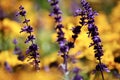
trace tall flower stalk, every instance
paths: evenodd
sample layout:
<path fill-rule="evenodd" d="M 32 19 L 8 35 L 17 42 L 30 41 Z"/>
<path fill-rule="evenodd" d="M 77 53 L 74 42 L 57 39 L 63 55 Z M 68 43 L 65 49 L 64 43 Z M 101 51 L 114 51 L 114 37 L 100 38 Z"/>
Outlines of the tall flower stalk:
<path fill-rule="evenodd" d="M 64 62 L 64 71 L 67 72 L 67 65 L 68 51 L 69 49 L 67 48 L 69 48 L 67 44 L 66 45 L 67 42 L 65 38 L 64 37 L 64 33 L 62 29 L 63 28 L 65 27 L 61 24 L 62 20 L 62 17 L 61 16 L 62 12 L 59 7 L 59 0 L 48 0 L 48 1 L 52 7 L 52 11 L 50 15 L 50 16 L 54 17 L 56 24 L 56 25 L 55 29 L 58 35 L 57 36 L 57 41 L 59 45 L 60 49 L 59 52 L 63 54 L 60 55 L 62 56 L 64 60 L 63 64 Z"/>
<path fill-rule="evenodd" d="M 26 18 L 26 11 L 25 11 L 23 6 L 20 6 L 19 9 L 20 10 L 17 15 L 18 16 L 19 15 L 23 17 L 24 19 L 23 24 L 24 24 L 26 25 L 22 28 L 21 29 L 20 34 L 22 32 L 26 32 L 28 35 L 27 40 L 26 38 L 25 43 L 30 43 L 31 41 L 31 44 L 27 50 L 26 51 L 27 58 L 28 56 L 31 61 L 32 59 L 32 63 L 35 69 L 38 70 L 40 69 L 39 64 L 40 63 L 38 49 L 37 43 L 36 45 L 34 41 L 35 39 L 35 38 L 33 34 L 32 35 L 33 29 L 29 24 L 30 20 Z"/>
<path fill-rule="evenodd" d="M 87 25 L 88 31 L 88 37 L 91 37 L 92 41 L 92 43 L 90 43 L 89 47 L 94 46 L 95 57 L 99 62 L 97 66 L 96 64 L 96 70 L 94 71 L 100 71 L 102 76 L 102 79 L 104 80 L 103 71 L 107 71 L 108 73 L 108 70 L 106 66 L 107 65 L 105 65 L 101 62 L 101 58 L 103 55 L 103 51 L 100 37 L 99 36 L 98 28 L 97 27 L 94 22 L 95 22 L 94 19 L 94 18 L 97 14 L 95 11 L 94 12 L 88 2 L 85 1 L 87 0 L 81 0 L 81 2 L 82 8 L 81 8 L 77 10 L 76 9 L 75 16 L 79 16 L 83 17 L 79 20 L 83 21 L 79 23 L 82 25 Z"/>
<path fill-rule="evenodd" d="M 57 41 L 59 45 L 60 50 L 59 51 L 60 54 L 63 58 L 64 62 L 62 63 L 65 64 L 61 66 L 63 67 L 65 74 L 65 80 L 70 80 L 67 71 L 68 73 L 67 63 L 68 65 L 67 59 L 68 61 L 69 55 L 68 54 L 70 49 L 73 48 L 74 48 L 74 44 L 76 39 L 77 39 L 78 35 L 81 31 L 80 28 L 81 30 L 81 26 L 77 25 L 79 26 L 76 26 L 72 29 L 73 35 L 72 34 L 73 41 L 70 41 L 70 42 L 65 39 L 63 30 L 61 29 L 64 28 L 64 27 L 61 22 L 62 22 L 62 17 L 61 16 L 62 12 L 59 7 L 59 0 L 48 0 L 48 1 L 52 7 L 52 11 L 50 15 L 50 16 L 54 17 L 56 24 L 56 25 L 55 29 L 58 35 L 57 36 Z M 82 80 L 84 78 L 80 77 L 79 78 L 79 80 Z M 79 75 L 77 73 L 77 78 Z M 75 80 L 76 78 L 72 79 Z"/>

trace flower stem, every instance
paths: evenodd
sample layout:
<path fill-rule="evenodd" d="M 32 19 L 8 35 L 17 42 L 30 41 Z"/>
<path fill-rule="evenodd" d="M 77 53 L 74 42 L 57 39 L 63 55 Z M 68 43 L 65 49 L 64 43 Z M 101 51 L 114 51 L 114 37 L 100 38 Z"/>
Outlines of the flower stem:
<path fill-rule="evenodd" d="M 65 70 L 65 74 L 67 71 L 67 56 L 65 52 L 64 55 L 64 60 Z"/>
<path fill-rule="evenodd" d="M 102 80 L 104 80 L 104 76 L 100 65 L 100 71 L 102 76 Z M 101 59 L 99 59 L 99 63 L 101 66 Z"/>

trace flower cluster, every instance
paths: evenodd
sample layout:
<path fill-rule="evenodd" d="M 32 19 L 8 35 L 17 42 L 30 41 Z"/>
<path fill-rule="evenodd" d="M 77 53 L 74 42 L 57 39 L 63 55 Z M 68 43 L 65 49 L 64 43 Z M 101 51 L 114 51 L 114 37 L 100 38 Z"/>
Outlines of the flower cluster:
<path fill-rule="evenodd" d="M 72 80 L 83 80 L 83 77 L 80 75 L 79 74 L 80 69 L 76 67 L 73 69 L 73 73 L 75 73 L 75 75 Z"/>
<path fill-rule="evenodd" d="M 26 54 L 29 58 L 30 59 L 34 60 L 32 62 L 36 70 L 38 70 L 40 68 L 39 65 L 40 62 L 39 59 L 38 47 L 37 44 L 34 43 L 35 38 L 33 34 L 32 35 L 33 29 L 28 23 L 30 22 L 30 20 L 26 18 L 26 11 L 25 11 L 23 6 L 20 6 L 19 9 L 20 10 L 17 15 L 18 16 L 19 15 L 23 17 L 24 17 L 24 19 L 23 23 L 26 24 L 23 28 L 22 27 L 20 33 L 23 32 L 25 32 L 29 34 L 26 40 L 25 39 L 25 43 L 27 43 L 31 42 L 31 44 L 28 49 L 27 48 Z"/>
<path fill-rule="evenodd" d="M 57 41 L 59 45 L 60 49 L 60 51 L 59 52 L 64 54 L 61 54 L 62 58 L 63 56 L 64 61 L 65 69 L 64 69 L 66 73 L 67 69 L 67 62 L 68 54 L 67 53 L 69 49 L 68 45 L 66 44 L 67 42 L 65 38 L 64 37 L 64 33 L 62 29 L 63 28 L 65 27 L 61 24 L 62 18 L 61 16 L 62 12 L 59 7 L 58 2 L 59 4 L 59 0 L 48 0 L 48 1 L 52 7 L 53 9 L 53 10 L 50 15 L 51 16 L 53 16 L 57 25 L 55 29 L 58 35 L 57 37 Z"/>
<path fill-rule="evenodd" d="M 89 37 L 90 35 L 93 41 L 94 42 L 90 44 L 90 48 L 92 46 L 94 46 L 95 53 L 95 57 L 99 60 L 101 59 L 101 56 L 103 56 L 103 52 L 101 43 L 101 39 L 100 39 L 97 26 L 94 24 L 94 17 L 97 13 L 93 11 L 89 4 L 89 3 L 84 0 L 81 1 L 81 2 L 83 9 L 84 7 L 85 12 L 83 13 L 85 13 L 87 17 L 86 17 L 88 21 L 86 22 L 88 26 L 88 30 L 89 32 L 88 33 Z"/>
<path fill-rule="evenodd" d="M 17 42 L 18 43 L 16 39 L 14 39 L 13 42 L 15 46 L 14 50 L 14 54 L 18 55 L 17 59 L 18 57 L 18 60 L 23 61 L 25 57 L 22 53 L 21 49 L 17 46 Z"/>
<path fill-rule="evenodd" d="M 88 37 L 92 37 L 91 38 L 93 42 L 88 46 L 91 46 L 89 47 L 94 46 L 95 57 L 96 57 L 98 61 L 99 59 L 99 63 L 96 67 L 96 70 L 99 71 L 101 71 L 102 74 L 102 71 L 107 71 L 108 73 L 108 70 L 106 66 L 102 63 L 101 62 L 101 58 L 103 55 L 103 51 L 101 43 L 101 40 L 99 36 L 98 29 L 94 22 L 94 17 L 98 14 L 94 11 L 93 11 L 88 2 L 85 1 L 87 0 L 81 0 L 82 9 L 80 9 L 76 10 L 75 15 L 75 16 L 79 16 L 83 17 L 79 20 L 83 21 L 79 23 L 82 25 L 87 25 L 88 27 Z M 102 79 L 104 80 L 104 78 Z M 102 75 L 103 77 L 103 74 Z"/>
<path fill-rule="evenodd" d="M 62 29 L 63 28 L 65 27 L 61 24 L 62 20 L 62 17 L 61 16 L 62 12 L 59 7 L 59 0 L 48 0 L 48 1 L 52 7 L 53 9 L 51 10 L 53 10 L 50 14 L 50 16 L 54 17 L 55 21 L 57 25 L 55 28 L 56 31 L 58 35 L 57 37 L 57 41 L 59 45 L 60 49 L 59 54 L 60 52 L 60 54 L 63 58 L 64 59 L 65 69 L 64 69 L 66 73 L 67 69 L 67 60 L 69 57 L 69 55 L 68 54 L 70 49 L 75 47 L 74 46 L 74 44 L 76 39 L 77 39 L 79 33 L 80 35 L 81 29 L 81 28 L 83 25 L 78 26 L 80 25 L 75 26 L 72 30 L 73 34 L 72 36 L 73 40 L 74 41 L 66 41 L 65 36 L 64 38 L 64 33 Z M 83 19 L 82 23 L 84 21 Z"/>

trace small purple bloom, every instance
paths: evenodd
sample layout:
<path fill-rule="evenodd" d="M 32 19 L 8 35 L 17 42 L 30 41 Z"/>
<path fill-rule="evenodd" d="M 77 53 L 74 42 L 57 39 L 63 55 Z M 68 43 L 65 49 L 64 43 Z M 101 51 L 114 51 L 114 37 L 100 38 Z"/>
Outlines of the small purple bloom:
<path fill-rule="evenodd" d="M 75 67 L 73 70 L 74 73 L 78 74 L 80 70 L 78 67 Z"/>
<path fill-rule="evenodd" d="M 29 35 L 25 42 L 26 43 L 28 43 L 30 41 L 36 40 L 35 39 L 34 35 Z"/>
<path fill-rule="evenodd" d="M 93 39 L 94 43 L 98 43 L 101 42 L 100 38 L 97 36 L 95 36 L 91 39 Z"/>
<path fill-rule="evenodd" d="M 55 22 L 61 22 L 62 21 L 62 17 L 60 16 L 56 17 L 55 18 Z"/>
<path fill-rule="evenodd" d="M 14 54 L 18 55 L 22 53 L 21 49 L 17 46 L 15 44 L 14 53 Z"/>
<path fill-rule="evenodd" d="M 29 46 L 28 50 L 29 52 L 36 51 L 38 50 L 38 46 L 35 44 L 33 44 Z"/>
<path fill-rule="evenodd" d="M 74 48 L 74 43 L 72 42 L 68 42 L 68 45 L 69 49 L 72 48 Z"/>
<path fill-rule="evenodd" d="M 83 80 L 83 77 L 77 74 L 76 74 L 73 79 L 74 80 Z"/>
<path fill-rule="evenodd" d="M 18 60 L 23 61 L 25 57 L 24 56 L 22 53 L 22 51 L 17 45 L 17 40 L 15 38 L 13 41 L 14 45 L 15 43 L 14 54 L 19 55 L 17 56 Z"/>
<path fill-rule="evenodd" d="M 23 23 L 27 23 L 31 21 L 29 19 L 25 19 L 23 22 Z"/>
<path fill-rule="evenodd" d="M 83 80 L 83 77 L 80 75 L 79 74 L 80 69 L 77 67 L 76 66 L 73 70 L 73 73 L 75 73 L 75 75 L 72 80 Z"/>
<path fill-rule="evenodd" d="M 20 10 L 24 10 L 24 8 L 21 4 L 19 8 Z"/>
<path fill-rule="evenodd" d="M 33 28 L 30 26 L 25 26 L 22 28 L 21 29 L 20 34 L 21 32 L 25 32 L 29 33 L 33 32 Z"/>
<path fill-rule="evenodd" d="M 8 63 L 8 62 L 5 61 L 4 64 L 5 69 L 9 72 L 12 72 L 13 71 L 12 68 Z"/>
<path fill-rule="evenodd" d="M 111 70 L 111 71 L 115 77 L 120 78 L 120 75 L 118 69 L 115 68 Z"/>
<path fill-rule="evenodd" d="M 81 15 L 82 9 L 77 9 L 74 14 L 74 16 L 78 16 Z"/>
<path fill-rule="evenodd" d="M 79 34 L 81 30 L 80 31 L 81 27 L 82 26 L 76 26 L 76 27 L 72 29 L 72 32 L 75 34 Z"/>
<path fill-rule="evenodd" d="M 103 71 L 110 72 L 110 71 L 107 67 L 106 65 L 101 63 L 101 64 L 96 65 L 96 71 Z"/>
<path fill-rule="evenodd" d="M 64 27 L 62 26 L 64 25 L 60 24 L 58 25 L 57 25 L 55 29 L 57 29 L 61 31 L 61 29 Z"/>
<path fill-rule="evenodd" d="M 24 16 L 26 15 L 26 11 L 23 10 L 19 12 L 19 15 Z"/>
<path fill-rule="evenodd" d="M 23 54 L 20 54 L 20 56 L 19 54 L 17 58 L 19 59 L 17 60 L 24 61 L 25 57 Z"/>
<path fill-rule="evenodd" d="M 14 39 L 13 42 L 15 45 L 18 43 L 16 39 Z"/>
<path fill-rule="evenodd" d="M 25 16 L 26 15 L 26 11 L 25 11 L 23 6 L 21 5 L 19 8 L 20 11 L 16 14 L 16 16 L 20 16 L 18 15 Z"/>
<path fill-rule="evenodd" d="M 60 46 L 60 50 L 63 54 L 64 53 L 68 52 L 69 49 L 68 46 L 62 46 L 61 48 Z"/>

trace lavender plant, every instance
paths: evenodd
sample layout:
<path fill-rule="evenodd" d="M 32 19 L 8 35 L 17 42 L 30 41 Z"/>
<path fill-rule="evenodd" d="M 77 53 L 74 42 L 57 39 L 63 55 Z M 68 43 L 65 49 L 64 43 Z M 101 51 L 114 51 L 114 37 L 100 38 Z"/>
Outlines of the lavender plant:
<path fill-rule="evenodd" d="M 29 33 L 28 34 L 28 36 L 26 40 L 25 39 L 25 43 L 30 43 L 31 41 L 31 44 L 27 50 L 26 49 L 26 54 L 29 59 L 32 60 L 32 63 L 35 69 L 38 70 L 40 69 L 39 64 L 40 62 L 39 57 L 40 57 L 38 52 L 38 48 L 37 43 L 36 45 L 34 41 L 35 39 L 35 38 L 33 34 L 32 35 L 33 29 L 28 23 L 30 22 L 30 20 L 26 18 L 26 11 L 25 11 L 23 6 L 20 6 L 19 9 L 20 10 L 17 15 L 18 16 L 19 15 L 23 17 L 24 19 L 23 24 L 24 24 L 26 25 L 22 28 L 21 29 L 20 33 L 23 32 Z"/>
<path fill-rule="evenodd" d="M 48 0 L 48 1 L 52 7 L 53 9 L 53 10 L 50 15 L 51 16 L 53 16 L 55 20 L 56 24 L 56 25 L 55 29 L 58 35 L 57 37 L 57 41 L 59 45 L 60 49 L 59 53 L 62 53 L 60 55 L 63 57 L 64 61 L 64 69 L 66 73 L 67 71 L 67 64 L 68 52 L 69 48 L 67 44 L 66 45 L 67 42 L 64 36 L 64 33 L 62 29 L 63 28 L 65 27 L 61 24 L 62 18 L 61 16 L 62 12 L 59 7 L 58 2 L 59 4 L 59 0 Z"/>
<path fill-rule="evenodd" d="M 88 30 L 88 37 L 92 37 L 91 38 L 93 42 L 91 43 L 90 43 L 89 47 L 94 46 L 95 57 L 95 59 L 96 57 L 99 62 L 96 66 L 95 72 L 96 71 L 100 71 L 102 76 L 102 79 L 104 80 L 103 71 L 109 72 L 109 71 L 106 65 L 101 62 L 101 58 L 103 55 L 103 51 L 100 37 L 99 36 L 98 28 L 97 27 L 94 22 L 95 22 L 94 19 L 94 18 L 97 14 L 97 12 L 93 11 L 88 2 L 85 1 L 87 0 L 81 0 L 81 2 L 82 8 L 81 8 L 77 10 L 76 9 L 75 16 L 82 16 L 80 23 L 82 25 L 87 25 L 88 27 L 87 26 Z"/>
<path fill-rule="evenodd" d="M 61 22 L 62 22 L 62 17 L 61 16 L 62 12 L 59 7 L 59 0 L 48 0 L 48 1 L 52 7 L 52 11 L 50 15 L 50 16 L 54 17 L 56 24 L 56 25 L 55 29 L 58 35 L 57 37 L 57 41 L 59 45 L 60 50 L 59 51 L 59 52 L 62 57 L 64 61 L 62 66 L 64 70 L 65 74 L 65 80 L 69 80 L 69 78 L 67 74 L 68 70 L 67 65 L 68 62 L 67 61 L 69 57 L 69 55 L 68 54 L 70 49 L 73 48 L 74 48 L 74 44 L 76 39 L 77 38 L 79 33 L 80 33 L 81 26 L 77 26 L 72 29 L 72 32 L 75 34 L 72 35 L 73 41 L 74 42 L 70 41 L 72 42 L 67 41 L 65 37 L 64 38 L 64 33 L 62 29 L 63 27 L 64 29 L 64 27 Z M 73 80 L 83 80 L 83 78 L 77 73 L 75 77 L 74 76 Z"/>

